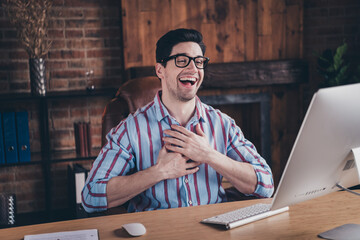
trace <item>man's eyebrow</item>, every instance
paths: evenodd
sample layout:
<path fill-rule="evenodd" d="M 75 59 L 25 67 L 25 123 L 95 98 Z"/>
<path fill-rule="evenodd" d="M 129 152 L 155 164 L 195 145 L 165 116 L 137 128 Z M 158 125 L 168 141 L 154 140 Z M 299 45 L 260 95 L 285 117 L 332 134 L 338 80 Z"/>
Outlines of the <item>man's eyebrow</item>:
<path fill-rule="evenodd" d="M 188 56 L 187 53 L 177 53 L 175 54 L 172 55 L 183 55 Z M 197 57 L 203 57 L 203 55 L 196 55 L 198 56 L 194 56 Z"/>

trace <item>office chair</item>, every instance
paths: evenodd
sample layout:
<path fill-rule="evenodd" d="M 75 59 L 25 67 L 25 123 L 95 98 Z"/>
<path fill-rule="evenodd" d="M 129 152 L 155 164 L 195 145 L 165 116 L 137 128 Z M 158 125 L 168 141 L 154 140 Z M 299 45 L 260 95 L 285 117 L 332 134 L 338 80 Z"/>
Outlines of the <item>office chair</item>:
<path fill-rule="evenodd" d="M 102 118 L 102 146 L 106 145 L 106 134 L 114 127 L 123 119 L 127 117 L 129 113 L 133 113 L 139 108 L 143 106 L 152 101 L 156 94 L 161 88 L 160 80 L 156 77 L 152 76 L 147 76 L 149 77 L 144 77 L 132 79 L 124 83 L 118 90 L 114 99 L 111 100 L 106 106 L 103 113 Z"/>
<path fill-rule="evenodd" d="M 142 77 L 131 79 L 124 83 L 118 90 L 115 96 L 106 106 L 103 113 L 102 118 L 102 132 L 101 137 L 102 147 L 107 143 L 106 137 L 107 133 L 114 127 L 118 125 L 121 120 L 127 117 L 130 113 L 134 113 L 137 109 L 143 106 L 152 101 L 156 94 L 161 88 L 161 82 L 157 77 L 153 76 L 149 76 L 145 77 Z M 107 210 L 101 214 L 108 215 L 122 213 L 127 213 L 127 204 Z"/>

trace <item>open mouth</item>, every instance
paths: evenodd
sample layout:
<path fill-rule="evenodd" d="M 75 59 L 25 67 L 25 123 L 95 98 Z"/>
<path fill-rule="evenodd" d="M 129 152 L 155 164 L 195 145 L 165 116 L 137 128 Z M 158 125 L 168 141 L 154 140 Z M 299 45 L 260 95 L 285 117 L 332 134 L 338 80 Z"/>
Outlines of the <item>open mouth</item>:
<path fill-rule="evenodd" d="M 179 79 L 179 80 L 183 85 L 188 86 L 193 86 L 197 81 L 197 79 L 196 78 L 184 77 L 182 78 Z"/>

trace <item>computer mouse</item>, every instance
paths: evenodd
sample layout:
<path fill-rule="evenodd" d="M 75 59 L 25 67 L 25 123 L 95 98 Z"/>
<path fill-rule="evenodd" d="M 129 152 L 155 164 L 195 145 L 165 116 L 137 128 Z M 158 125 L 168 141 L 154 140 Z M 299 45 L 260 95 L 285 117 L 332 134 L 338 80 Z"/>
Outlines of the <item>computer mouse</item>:
<path fill-rule="evenodd" d="M 144 225 L 140 223 L 128 223 L 121 226 L 126 230 L 126 232 L 132 236 L 140 236 L 145 234 L 146 233 L 146 229 Z"/>

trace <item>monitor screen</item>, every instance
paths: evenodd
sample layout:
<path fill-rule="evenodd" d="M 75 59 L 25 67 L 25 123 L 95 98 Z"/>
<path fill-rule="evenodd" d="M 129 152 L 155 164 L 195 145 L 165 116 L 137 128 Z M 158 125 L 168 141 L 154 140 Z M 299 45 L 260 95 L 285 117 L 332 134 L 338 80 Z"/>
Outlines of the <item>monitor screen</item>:
<path fill-rule="evenodd" d="M 360 156 L 354 157 L 354 152 L 359 156 L 360 148 L 360 84 L 349 85 L 320 89 L 313 97 L 291 152 L 273 200 L 273 209 L 284 207 L 340 190 L 335 184 L 340 184 L 345 187 L 351 187 L 360 183 Z"/>

